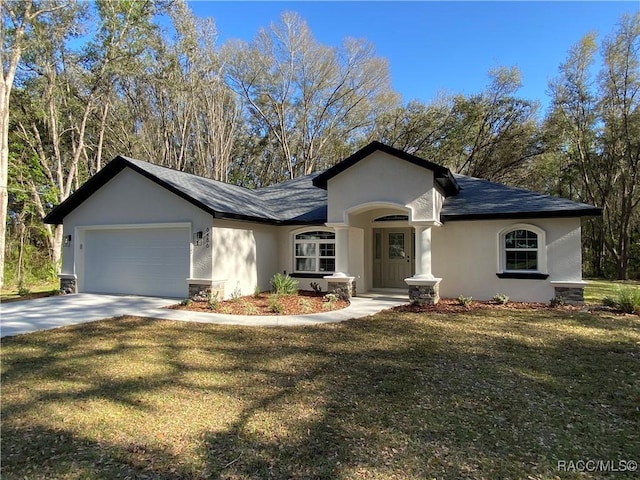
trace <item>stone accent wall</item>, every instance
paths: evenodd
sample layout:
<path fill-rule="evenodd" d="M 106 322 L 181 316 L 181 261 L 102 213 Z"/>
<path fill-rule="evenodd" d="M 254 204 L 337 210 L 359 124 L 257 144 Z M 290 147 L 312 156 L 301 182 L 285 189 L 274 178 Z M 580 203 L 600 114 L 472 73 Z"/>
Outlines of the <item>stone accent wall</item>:
<path fill-rule="evenodd" d="M 77 294 L 77 280 L 75 276 L 71 275 L 67 276 L 59 276 L 60 284 L 60 294 Z"/>
<path fill-rule="evenodd" d="M 225 282 L 219 281 L 221 282 L 201 283 L 189 283 L 188 290 L 189 299 L 196 301 L 207 301 L 210 295 L 218 295 L 218 299 L 222 300 L 224 297 L 224 288 Z"/>
<path fill-rule="evenodd" d="M 440 298 L 439 293 L 439 283 L 432 285 L 409 285 L 409 296 L 411 303 L 419 305 L 433 305 L 438 303 Z"/>
<path fill-rule="evenodd" d="M 337 295 L 342 298 L 349 298 L 356 295 L 356 281 L 341 282 L 337 282 L 328 280 L 327 287 L 328 293 L 333 293 Z"/>
<path fill-rule="evenodd" d="M 554 296 L 557 298 L 562 297 L 565 303 L 570 304 L 582 305 L 584 302 L 584 287 L 562 287 L 554 286 Z"/>

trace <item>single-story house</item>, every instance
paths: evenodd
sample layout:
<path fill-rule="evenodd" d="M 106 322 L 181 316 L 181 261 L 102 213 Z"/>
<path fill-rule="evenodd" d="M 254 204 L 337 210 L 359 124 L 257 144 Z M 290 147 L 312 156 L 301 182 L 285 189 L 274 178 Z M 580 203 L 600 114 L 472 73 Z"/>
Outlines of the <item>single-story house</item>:
<path fill-rule="evenodd" d="M 184 298 L 209 290 L 219 292 L 221 298 L 269 289 L 271 276 L 280 271 L 297 278 L 302 289 L 317 281 L 323 289 L 362 293 L 379 289 L 406 289 L 413 301 L 427 303 L 462 295 L 485 301 L 500 293 L 514 300 L 547 302 L 555 296 L 581 302 L 584 284 L 581 273 L 581 218 L 601 214 L 597 207 L 457 174 L 444 167 L 375 141 L 326 171 L 254 190 L 204 178 L 119 155 L 46 216 L 46 223 L 63 225 L 64 239 L 61 287 L 67 291 L 178 297 Z"/>

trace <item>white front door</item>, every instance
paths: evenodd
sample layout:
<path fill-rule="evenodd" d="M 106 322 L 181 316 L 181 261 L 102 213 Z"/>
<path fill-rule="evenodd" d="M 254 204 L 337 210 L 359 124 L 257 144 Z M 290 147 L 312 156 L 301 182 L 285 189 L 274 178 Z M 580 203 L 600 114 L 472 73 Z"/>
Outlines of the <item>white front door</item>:
<path fill-rule="evenodd" d="M 380 275 L 376 276 L 374 271 L 374 288 L 406 288 L 405 278 L 412 277 L 414 265 L 413 258 L 413 237 L 411 228 L 378 229 L 375 236 L 375 240 L 381 244 L 374 247 L 376 257 L 380 257 L 374 259 L 374 270 L 377 262 L 380 270 Z"/>

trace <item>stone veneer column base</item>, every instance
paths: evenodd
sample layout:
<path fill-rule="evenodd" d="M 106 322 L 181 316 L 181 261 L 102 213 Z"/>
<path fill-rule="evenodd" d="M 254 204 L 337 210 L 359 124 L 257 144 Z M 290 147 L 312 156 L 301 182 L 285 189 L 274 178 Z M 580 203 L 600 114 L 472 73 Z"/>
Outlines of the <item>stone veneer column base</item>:
<path fill-rule="evenodd" d="M 225 281 L 215 281 L 203 279 L 188 279 L 188 298 L 194 301 L 205 301 L 209 300 L 210 296 L 214 296 L 217 294 L 219 301 L 224 298 L 225 290 L 224 292 Z"/>
<path fill-rule="evenodd" d="M 75 294 L 78 292 L 77 287 L 77 276 L 74 274 L 57 274 L 60 282 L 60 294 Z"/>
<path fill-rule="evenodd" d="M 345 296 L 349 298 L 356 295 L 356 282 L 354 281 L 355 277 L 343 276 L 326 276 L 324 277 L 327 281 L 327 289 L 329 293 L 334 293 L 340 296 Z"/>
<path fill-rule="evenodd" d="M 560 281 L 556 282 L 551 281 L 551 284 L 554 288 L 554 297 L 557 298 L 562 297 L 565 303 L 569 304 L 580 305 L 584 304 L 584 289 L 587 282 L 564 282 Z"/>
<path fill-rule="evenodd" d="M 438 303 L 440 299 L 439 292 L 439 286 L 441 279 L 437 278 L 433 278 L 429 279 L 416 277 L 406 278 L 405 281 L 409 287 L 409 297 L 412 304 L 421 305 L 434 305 Z"/>

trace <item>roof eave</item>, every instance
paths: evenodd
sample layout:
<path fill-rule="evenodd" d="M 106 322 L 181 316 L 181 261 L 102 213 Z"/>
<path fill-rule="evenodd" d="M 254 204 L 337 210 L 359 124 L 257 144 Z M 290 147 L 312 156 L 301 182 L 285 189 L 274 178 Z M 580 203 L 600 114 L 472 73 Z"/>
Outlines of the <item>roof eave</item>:
<path fill-rule="evenodd" d="M 540 218 L 580 218 L 601 216 L 603 209 L 596 207 L 592 207 L 583 209 L 569 210 L 545 211 L 511 212 L 489 213 L 457 214 L 441 214 L 440 218 L 442 222 L 477 220 L 527 219 Z"/>

